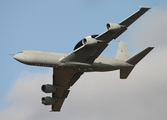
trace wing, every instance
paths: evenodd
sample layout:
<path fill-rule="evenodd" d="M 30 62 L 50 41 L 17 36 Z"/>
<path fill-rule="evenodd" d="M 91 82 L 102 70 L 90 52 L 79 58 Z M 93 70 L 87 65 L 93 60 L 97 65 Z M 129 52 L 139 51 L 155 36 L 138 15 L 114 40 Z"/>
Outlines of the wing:
<path fill-rule="evenodd" d="M 71 86 L 78 80 L 83 73 L 84 72 L 79 72 L 72 70 L 68 69 L 67 71 L 67 69 L 63 69 L 59 70 L 60 69 L 53 68 L 53 85 L 57 86 L 57 88 L 55 92 L 53 93 L 52 94 L 52 98 L 57 98 L 57 102 L 56 100 L 55 104 L 52 105 L 52 111 L 60 111 L 60 110 L 65 99 L 65 97 L 66 99 L 70 91 L 69 89 L 70 87 Z"/>
<path fill-rule="evenodd" d="M 98 43 L 97 45 L 92 47 L 88 47 L 84 45 L 82 46 L 78 49 L 77 49 L 68 55 L 66 56 L 62 59 L 61 60 L 61 61 L 66 62 L 72 61 L 79 62 L 88 63 L 92 63 L 103 51 L 108 45 L 107 43 Z"/>
<path fill-rule="evenodd" d="M 60 60 L 63 62 L 73 61 L 77 62 L 92 63 L 93 63 L 95 59 L 99 56 L 108 45 L 108 44 L 111 40 L 115 39 L 119 36 L 125 31 L 127 30 L 127 26 L 128 27 L 136 20 L 141 16 L 147 11 L 151 8 L 145 7 L 140 7 L 140 9 L 129 17 L 118 24 L 118 25 L 123 26 L 118 30 L 117 31 L 113 30 L 108 30 L 105 32 L 101 34 L 94 37 L 90 37 L 87 39 L 91 40 L 90 42 L 94 41 L 98 41 L 97 44 L 88 46 L 83 44 L 82 46 L 82 41 L 81 41 L 76 45 L 81 45 L 77 48 L 76 46 L 74 51 L 63 58 Z M 84 40 L 88 38 L 83 39 Z"/>
<path fill-rule="evenodd" d="M 128 27 L 140 17 L 151 8 L 148 7 L 140 7 L 140 9 L 136 12 L 118 24 L 121 25 L 126 26 L 122 28 L 118 31 L 116 32 L 111 31 L 107 31 L 96 37 L 97 40 L 104 40 L 109 42 L 110 40 L 115 39 L 120 36 L 123 32 L 127 30 Z"/>

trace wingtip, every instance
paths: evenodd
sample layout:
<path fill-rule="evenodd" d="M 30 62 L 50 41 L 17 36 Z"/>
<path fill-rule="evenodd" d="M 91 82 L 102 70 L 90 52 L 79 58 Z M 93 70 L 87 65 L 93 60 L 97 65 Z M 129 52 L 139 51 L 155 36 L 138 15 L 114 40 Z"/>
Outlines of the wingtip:
<path fill-rule="evenodd" d="M 155 48 L 153 47 L 148 47 L 144 50 L 146 51 L 150 51 L 149 52 L 153 50 Z"/>
<path fill-rule="evenodd" d="M 153 49 L 155 48 L 153 47 L 148 47 L 148 49 L 152 50 Z"/>
<path fill-rule="evenodd" d="M 140 6 L 140 9 L 143 9 L 148 10 L 152 8 L 148 6 L 147 6 Z"/>

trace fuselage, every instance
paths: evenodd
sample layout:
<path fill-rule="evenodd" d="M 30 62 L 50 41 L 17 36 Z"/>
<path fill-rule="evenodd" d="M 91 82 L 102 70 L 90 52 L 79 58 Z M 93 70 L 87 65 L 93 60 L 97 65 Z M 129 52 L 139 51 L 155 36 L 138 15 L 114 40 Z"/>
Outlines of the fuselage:
<path fill-rule="evenodd" d="M 96 59 L 92 64 L 86 63 L 82 63 L 73 61 L 63 62 L 62 63 L 61 58 L 65 57 L 68 54 L 63 53 L 51 52 L 40 51 L 28 50 L 24 50 L 26 51 L 22 51 L 14 55 L 14 58 L 18 61 L 25 64 L 30 65 L 37 66 L 50 67 L 54 67 L 58 69 L 71 69 L 79 71 L 87 72 L 100 71 L 110 71 L 119 69 L 125 67 L 132 67 L 132 65 L 123 61 L 111 58 L 101 57 L 101 56 Z"/>

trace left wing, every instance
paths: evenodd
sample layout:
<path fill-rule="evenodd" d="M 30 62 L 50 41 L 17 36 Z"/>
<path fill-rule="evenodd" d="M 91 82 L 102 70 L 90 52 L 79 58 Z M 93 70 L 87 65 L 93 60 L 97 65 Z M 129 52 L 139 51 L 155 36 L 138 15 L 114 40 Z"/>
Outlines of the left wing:
<path fill-rule="evenodd" d="M 63 103 L 65 99 L 68 95 L 70 91 L 69 89 L 70 87 L 71 86 L 78 80 L 83 73 L 84 72 L 78 72 L 73 70 L 67 69 L 69 70 L 65 69 L 61 69 L 53 68 L 53 86 L 57 87 L 56 88 L 55 92 L 52 93 L 52 97 L 53 98 L 49 97 L 42 98 L 42 103 L 46 105 L 50 105 L 51 104 L 52 106 L 51 111 L 60 111 Z"/>
<path fill-rule="evenodd" d="M 80 77 L 83 73 L 84 72 L 77 72 L 73 70 L 66 70 L 62 69 L 64 70 L 59 70 L 55 68 L 53 68 L 53 85 L 60 86 L 60 88 L 57 88 L 55 92 L 53 94 L 52 92 L 52 97 L 55 98 L 59 98 L 59 100 L 55 102 L 56 103 L 52 105 L 52 111 L 60 111 L 62 105 L 65 99 L 66 97 L 67 99 L 68 94 L 70 90 L 69 91 L 70 86 L 72 86 Z"/>
<path fill-rule="evenodd" d="M 105 32 L 99 35 L 97 35 L 89 36 L 80 41 L 75 48 L 75 50 L 74 51 L 63 58 L 60 61 L 65 63 L 70 61 L 86 63 L 93 63 L 95 59 L 99 56 L 108 45 L 108 44 L 111 40 L 115 39 L 119 36 L 125 31 L 126 31 L 129 26 L 141 16 L 147 11 L 151 8 L 148 7 L 140 7 L 140 9 L 129 17 L 118 24 L 108 23 L 106 26 L 108 30 Z"/>

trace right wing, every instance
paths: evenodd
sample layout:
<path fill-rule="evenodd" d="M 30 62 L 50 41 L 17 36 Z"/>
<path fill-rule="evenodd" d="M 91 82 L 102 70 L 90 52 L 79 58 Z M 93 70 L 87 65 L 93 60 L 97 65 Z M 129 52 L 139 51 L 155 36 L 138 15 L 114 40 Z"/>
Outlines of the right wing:
<path fill-rule="evenodd" d="M 108 42 L 112 40 L 113 39 L 115 39 L 120 36 L 123 32 L 127 30 L 127 26 L 128 27 L 135 21 L 140 17 L 151 8 L 148 7 L 140 7 L 140 9 L 136 12 L 118 24 L 121 25 L 126 26 L 124 27 L 117 32 L 109 31 L 107 31 L 96 37 L 97 40 L 103 40 Z"/>
<path fill-rule="evenodd" d="M 94 62 L 94 61 L 104 50 L 108 45 L 108 44 L 111 40 L 115 39 L 119 36 L 125 31 L 127 30 L 127 26 L 128 27 L 136 20 L 147 11 L 151 8 L 145 7 L 140 7 L 140 9 L 136 12 L 126 19 L 118 24 L 125 27 L 122 27 L 117 31 L 108 30 L 105 32 L 101 34 L 91 38 L 93 40 L 101 41 L 96 44 L 97 45 L 90 46 L 82 45 L 82 41 L 79 42 L 81 46 L 80 47 L 75 49 L 74 51 L 63 58 L 60 60 L 63 62 L 67 62 L 71 61 L 75 62 L 90 63 L 90 64 Z"/>
<path fill-rule="evenodd" d="M 62 57 L 61 61 L 67 62 L 71 61 L 85 63 L 93 63 L 93 62 L 103 51 L 108 45 L 107 43 L 98 43 L 97 45 L 92 47 L 88 47 L 84 45 L 82 46 L 78 49 L 74 50 L 74 51 L 63 58 Z"/>
<path fill-rule="evenodd" d="M 147 7 L 141 6 L 139 11 L 136 12 L 121 22 L 118 24 L 123 25 L 127 27 L 129 26 L 140 17 L 151 8 L 149 7 Z"/>

